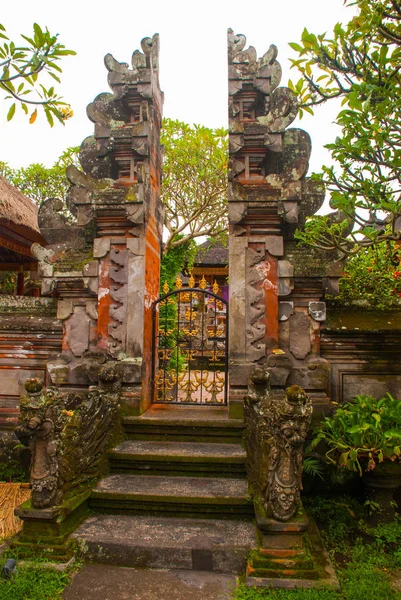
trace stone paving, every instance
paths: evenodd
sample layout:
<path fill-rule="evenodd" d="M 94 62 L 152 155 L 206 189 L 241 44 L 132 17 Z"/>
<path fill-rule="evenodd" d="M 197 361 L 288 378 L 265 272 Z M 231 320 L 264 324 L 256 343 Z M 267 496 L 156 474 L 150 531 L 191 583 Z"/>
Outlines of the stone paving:
<path fill-rule="evenodd" d="M 231 600 L 236 584 L 236 579 L 234 575 L 187 570 L 152 570 L 128 568 L 105 565 L 91 565 L 85 566 L 74 578 L 71 584 L 64 592 L 63 600 L 190 600 Z"/>

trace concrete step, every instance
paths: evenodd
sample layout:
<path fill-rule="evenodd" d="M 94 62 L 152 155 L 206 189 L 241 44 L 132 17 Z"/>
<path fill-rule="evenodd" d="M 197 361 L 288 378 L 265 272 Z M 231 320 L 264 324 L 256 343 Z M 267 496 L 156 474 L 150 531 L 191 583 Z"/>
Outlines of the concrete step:
<path fill-rule="evenodd" d="M 109 459 L 112 473 L 150 474 L 154 475 L 209 476 L 230 477 L 246 477 L 246 452 L 239 444 L 163 441 L 125 441 L 109 453 Z"/>
<path fill-rule="evenodd" d="M 245 426 L 243 421 L 229 418 L 227 407 L 203 406 L 192 407 L 188 406 L 154 404 L 147 412 L 140 416 L 129 416 L 123 418 L 124 429 L 129 439 L 140 440 L 167 441 L 188 441 L 218 443 L 240 443 Z"/>
<path fill-rule="evenodd" d="M 115 474 L 102 479 L 93 491 L 89 500 L 89 506 L 96 512 L 147 514 L 163 516 L 172 516 L 202 518 L 212 518 L 216 515 L 220 518 L 235 518 L 248 519 L 254 517 L 253 504 L 249 494 L 246 480 L 232 478 L 151 476 L 124 474 Z"/>
<path fill-rule="evenodd" d="M 225 573 L 239 573 L 245 569 L 247 554 L 256 544 L 256 534 L 254 525 L 248 521 L 188 519 L 190 518 L 175 519 L 159 517 L 117 515 L 95 515 L 87 520 L 72 536 L 80 542 L 85 559 L 104 564 L 114 564 L 127 567 L 174 569 L 187 569 L 217 571 Z"/>

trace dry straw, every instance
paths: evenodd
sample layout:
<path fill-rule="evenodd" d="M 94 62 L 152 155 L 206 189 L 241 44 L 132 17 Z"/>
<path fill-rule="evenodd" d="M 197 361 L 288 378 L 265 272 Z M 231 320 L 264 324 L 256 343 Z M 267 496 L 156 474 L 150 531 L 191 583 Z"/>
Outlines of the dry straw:
<path fill-rule="evenodd" d="M 14 516 L 14 509 L 31 497 L 31 491 L 28 483 L 0 483 L 0 540 L 10 537 L 20 531 L 22 524 L 21 520 L 18 517 Z"/>
<path fill-rule="evenodd" d="M 38 233 L 39 231 L 37 216 L 38 210 L 36 205 L 26 196 L 13 186 L 10 182 L 0 175 L 0 219 L 6 221 L 10 224 L 18 225 L 26 227 Z"/>

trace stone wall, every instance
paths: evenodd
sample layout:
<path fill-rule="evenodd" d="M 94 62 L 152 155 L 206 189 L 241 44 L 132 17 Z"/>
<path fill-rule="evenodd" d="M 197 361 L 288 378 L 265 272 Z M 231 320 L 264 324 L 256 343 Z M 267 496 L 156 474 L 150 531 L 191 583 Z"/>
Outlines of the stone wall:
<path fill-rule="evenodd" d="M 56 303 L 54 299 L 48 298 L 21 297 L 13 296 L 0 296 L 0 430 L 13 429 L 18 418 L 18 410 L 20 395 L 26 380 L 33 377 L 37 377 L 46 384 L 48 380 L 46 364 L 50 357 L 61 351 L 62 323 L 56 319 Z"/>
<path fill-rule="evenodd" d="M 327 321 L 322 331 L 321 344 L 321 355 L 331 364 L 330 391 L 331 400 L 341 403 L 352 399 L 356 394 L 370 394 L 376 397 L 383 397 L 388 391 L 393 397 L 401 399 L 401 311 L 392 311 L 380 312 L 371 310 L 353 309 L 336 309 L 328 311 Z"/>

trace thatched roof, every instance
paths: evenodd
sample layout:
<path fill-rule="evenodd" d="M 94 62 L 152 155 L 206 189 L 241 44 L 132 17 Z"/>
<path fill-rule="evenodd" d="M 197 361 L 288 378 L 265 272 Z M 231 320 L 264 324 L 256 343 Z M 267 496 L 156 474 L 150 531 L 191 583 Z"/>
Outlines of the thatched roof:
<path fill-rule="evenodd" d="M 16 188 L 4 177 L 0 176 L 0 217 L 2 221 L 6 220 L 15 225 L 22 225 L 34 231 L 39 233 L 38 221 L 37 218 L 38 208 L 31 200 Z"/>
<path fill-rule="evenodd" d="M 199 246 L 199 250 L 196 256 L 195 261 L 195 265 L 203 265 L 226 266 L 228 263 L 228 248 L 224 246 L 220 243 L 214 243 L 208 240 Z"/>

